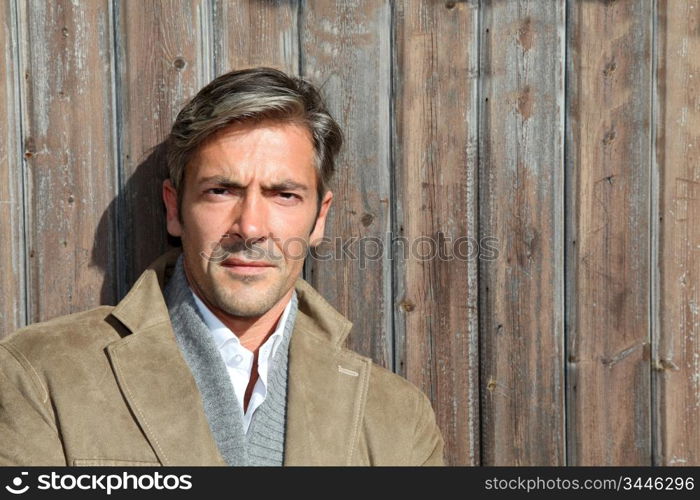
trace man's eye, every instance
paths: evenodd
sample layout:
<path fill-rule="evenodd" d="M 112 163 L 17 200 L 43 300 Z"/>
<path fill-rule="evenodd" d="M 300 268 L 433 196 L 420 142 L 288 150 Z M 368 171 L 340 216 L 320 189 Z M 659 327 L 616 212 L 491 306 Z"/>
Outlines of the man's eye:
<path fill-rule="evenodd" d="M 228 190 L 225 188 L 211 188 L 206 191 L 207 193 L 216 194 L 225 194 Z"/>
<path fill-rule="evenodd" d="M 286 199 L 292 199 L 297 197 L 297 195 L 293 193 L 283 192 L 281 192 L 280 195 L 281 196 Z"/>

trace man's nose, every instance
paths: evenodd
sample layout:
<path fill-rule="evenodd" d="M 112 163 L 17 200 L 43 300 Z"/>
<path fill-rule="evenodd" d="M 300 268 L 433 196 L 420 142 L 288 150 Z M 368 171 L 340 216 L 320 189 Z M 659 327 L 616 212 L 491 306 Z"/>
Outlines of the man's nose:
<path fill-rule="evenodd" d="M 238 209 L 231 231 L 248 245 L 264 242 L 268 234 L 267 233 L 267 228 L 265 207 L 261 196 L 254 194 L 247 194 L 240 202 Z"/>

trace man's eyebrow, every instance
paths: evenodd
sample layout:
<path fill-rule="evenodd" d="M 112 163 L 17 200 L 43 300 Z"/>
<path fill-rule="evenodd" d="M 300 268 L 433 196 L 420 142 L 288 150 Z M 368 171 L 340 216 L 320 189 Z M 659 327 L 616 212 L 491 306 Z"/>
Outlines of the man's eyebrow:
<path fill-rule="evenodd" d="M 305 192 L 309 191 L 309 187 L 306 185 L 290 179 L 285 179 L 266 186 L 265 189 L 271 191 L 300 191 Z M 218 185 L 227 188 L 244 189 L 244 185 L 227 177 L 219 175 L 202 178 L 197 184 L 201 185 L 209 183 Z"/>
<path fill-rule="evenodd" d="M 277 182 L 265 188 L 271 191 L 301 191 L 305 192 L 309 190 L 308 186 L 304 184 L 294 181 L 290 179 L 286 179 L 279 182 Z"/>
<path fill-rule="evenodd" d="M 210 183 L 223 186 L 229 188 L 243 188 L 243 185 L 225 176 L 215 175 L 216 176 L 205 177 L 198 181 L 198 185 Z"/>

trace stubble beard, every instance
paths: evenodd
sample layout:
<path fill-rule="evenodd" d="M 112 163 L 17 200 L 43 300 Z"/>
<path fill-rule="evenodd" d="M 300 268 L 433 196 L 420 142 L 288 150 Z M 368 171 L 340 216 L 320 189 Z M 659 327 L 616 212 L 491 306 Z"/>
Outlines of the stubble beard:
<path fill-rule="evenodd" d="M 266 286 L 265 282 L 271 279 L 259 276 L 218 276 L 211 278 L 211 299 L 216 307 L 225 313 L 232 316 L 248 318 L 261 316 L 271 309 L 285 295 L 284 283 L 274 280 Z M 223 269 L 219 269 L 217 274 L 229 274 Z M 278 268 L 273 268 L 267 273 L 279 272 Z M 255 286 L 256 282 L 261 282 L 261 287 Z M 233 287 L 237 282 L 238 286 Z"/>

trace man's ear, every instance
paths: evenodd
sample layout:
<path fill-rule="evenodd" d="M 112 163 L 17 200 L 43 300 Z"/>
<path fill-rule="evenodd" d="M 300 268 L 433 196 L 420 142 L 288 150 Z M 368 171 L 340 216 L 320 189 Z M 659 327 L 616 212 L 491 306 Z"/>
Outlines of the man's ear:
<path fill-rule="evenodd" d="M 177 192 L 169 179 L 163 180 L 162 191 L 163 200 L 166 208 L 166 216 L 167 230 L 169 234 L 175 237 L 180 237 L 182 234 L 182 226 L 179 219 L 177 197 Z"/>
<path fill-rule="evenodd" d="M 327 191 L 322 199 L 314 227 L 309 238 L 309 246 L 314 247 L 321 243 L 324 234 L 326 218 L 333 199 L 333 194 L 331 191 Z"/>

